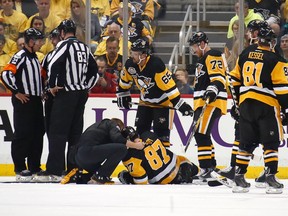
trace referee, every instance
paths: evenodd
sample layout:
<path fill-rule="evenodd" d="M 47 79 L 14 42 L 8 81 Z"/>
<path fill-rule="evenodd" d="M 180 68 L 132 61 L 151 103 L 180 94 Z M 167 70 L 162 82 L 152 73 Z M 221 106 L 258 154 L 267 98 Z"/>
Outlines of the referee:
<path fill-rule="evenodd" d="M 46 171 L 39 173 L 34 177 L 34 181 L 45 182 L 60 182 L 61 176 L 66 169 L 65 164 L 65 156 L 66 142 L 68 142 L 68 150 L 77 143 L 82 133 L 83 127 L 83 117 L 85 105 L 88 98 L 88 92 L 96 83 L 98 79 L 98 69 L 95 61 L 88 47 L 83 43 L 77 40 L 75 36 L 76 30 L 76 24 L 71 20 L 63 20 L 58 27 L 61 39 L 64 39 L 60 42 L 59 42 L 49 64 L 48 68 L 50 76 L 48 81 L 49 89 L 54 98 L 53 104 L 51 110 L 48 136 L 49 146 L 49 152 L 46 165 Z M 72 165 L 67 162 L 67 171 L 69 172 L 73 168 Z"/>
<path fill-rule="evenodd" d="M 40 161 L 42 153 L 43 145 L 44 125 L 43 108 L 41 96 L 42 94 L 42 81 L 40 64 L 35 52 L 39 50 L 43 44 L 44 35 L 39 31 L 33 28 L 30 28 L 24 32 L 25 45 L 23 49 L 17 52 L 11 59 L 9 63 L 5 66 L 1 77 L 3 82 L 12 93 L 13 114 L 14 128 L 14 138 L 11 144 L 11 152 L 14 165 L 14 170 L 16 174 L 16 181 L 30 181 L 32 178 L 32 174 L 36 173 L 40 171 Z M 26 157 L 28 166 L 26 166 Z"/>

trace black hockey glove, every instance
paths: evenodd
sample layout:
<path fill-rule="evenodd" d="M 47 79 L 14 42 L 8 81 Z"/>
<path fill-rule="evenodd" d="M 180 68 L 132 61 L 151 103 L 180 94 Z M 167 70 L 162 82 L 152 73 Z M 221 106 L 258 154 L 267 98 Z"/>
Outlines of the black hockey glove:
<path fill-rule="evenodd" d="M 117 104 L 119 108 L 121 108 L 130 109 L 131 107 L 131 103 L 130 105 L 131 99 L 130 92 L 118 92 L 120 93 L 116 93 L 117 99 Z"/>
<path fill-rule="evenodd" d="M 211 103 L 215 101 L 219 91 L 217 87 L 218 86 L 213 85 L 209 85 L 204 93 L 203 97 L 201 98 L 206 101 L 209 97 L 209 103 Z"/>
<path fill-rule="evenodd" d="M 121 171 L 118 175 L 118 177 L 119 181 L 123 184 L 134 184 L 133 178 L 128 171 L 125 170 Z"/>
<path fill-rule="evenodd" d="M 231 108 L 230 112 L 231 116 L 235 121 L 239 122 L 240 115 L 239 111 L 234 104 Z"/>
<path fill-rule="evenodd" d="M 182 114 L 184 116 L 190 116 L 192 117 L 194 113 L 194 112 L 190 105 L 185 102 L 179 107 L 179 110 Z"/>

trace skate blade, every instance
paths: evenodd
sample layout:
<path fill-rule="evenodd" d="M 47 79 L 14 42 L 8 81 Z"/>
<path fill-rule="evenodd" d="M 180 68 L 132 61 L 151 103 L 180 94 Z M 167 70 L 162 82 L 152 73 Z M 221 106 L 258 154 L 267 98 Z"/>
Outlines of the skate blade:
<path fill-rule="evenodd" d="M 249 192 L 249 188 L 245 188 L 238 186 L 233 186 L 232 192 L 235 193 L 245 193 Z"/>
<path fill-rule="evenodd" d="M 233 186 L 233 180 L 227 178 L 222 176 L 216 172 L 214 171 L 212 171 L 210 175 L 216 180 L 223 185 L 228 186 L 226 187 L 232 188 Z"/>
<path fill-rule="evenodd" d="M 270 187 L 266 187 L 266 194 L 282 194 L 283 192 L 283 188 L 276 188 Z"/>
<path fill-rule="evenodd" d="M 258 188 L 266 188 L 266 183 L 264 182 L 255 182 L 255 187 Z"/>

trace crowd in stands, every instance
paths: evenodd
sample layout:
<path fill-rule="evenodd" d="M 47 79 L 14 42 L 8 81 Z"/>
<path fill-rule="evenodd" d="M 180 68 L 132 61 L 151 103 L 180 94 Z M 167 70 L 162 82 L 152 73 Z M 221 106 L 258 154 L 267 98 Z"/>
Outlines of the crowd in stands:
<path fill-rule="evenodd" d="M 86 0 L 0 0 L 0 30 L 1 52 L 0 69 L 2 69 L 16 52 L 23 48 L 24 41 L 23 32 L 32 26 L 46 35 L 45 42 L 41 49 L 36 53 L 40 63 L 48 53 L 54 49 L 54 47 L 49 36 L 52 31 L 65 19 L 70 19 L 74 21 L 77 27 L 76 36 L 82 42 L 86 42 Z M 106 86 L 104 88 L 103 79 L 109 77 L 117 82 L 119 74 L 122 69 L 123 39 L 122 33 L 123 29 L 123 4 L 122 0 L 91 0 L 91 25 L 90 40 L 91 38 L 90 48 L 96 59 L 101 63 L 105 62 L 102 80 L 98 85 L 103 87 L 101 91 L 98 90 L 94 92 L 109 93 L 115 93 L 115 88 L 108 90 Z M 143 1 L 139 0 L 135 0 L 129 3 L 128 50 L 130 50 L 131 43 L 141 37 L 147 37 L 152 44 L 154 33 L 152 20 L 156 19 L 159 13 L 157 12 L 155 17 L 155 12 L 161 9 L 161 13 L 165 7 L 160 5 L 162 1 L 152 0 Z M 0 92 L 9 92 L 1 83 L 1 88 Z M 112 82 L 105 80 L 108 84 Z M 112 77 L 107 75 L 112 73 Z"/>

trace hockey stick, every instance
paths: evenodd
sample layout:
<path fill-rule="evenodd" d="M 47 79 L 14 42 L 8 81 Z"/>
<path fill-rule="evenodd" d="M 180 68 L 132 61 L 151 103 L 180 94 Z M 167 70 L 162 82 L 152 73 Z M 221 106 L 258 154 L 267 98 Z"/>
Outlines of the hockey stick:
<path fill-rule="evenodd" d="M 130 105 L 145 106 L 145 107 L 164 108 L 175 110 L 177 110 L 176 108 L 168 106 L 161 105 L 155 104 L 147 104 L 135 102 L 129 102 Z M 117 100 L 112 100 L 112 103 L 117 103 Z"/>
<path fill-rule="evenodd" d="M 185 152 L 186 152 L 189 146 L 191 141 L 195 134 L 202 119 L 207 106 L 209 103 L 209 98 L 207 98 L 203 107 L 202 106 L 202 110 L 197 120 L 195 121 L 193 121 L 192 126 L 192 131 L 186 143 L 185 150 L 184 148 Z"/>
<path fill-rule="evenodd" d="M 239 106 L 235 91 L 234 87 L 232 83 L 232 79 L 230 75 L 230 72 L 226 58 L 224 53 L 220 56 L 222 56 L 223 62 L 224 64 L 226 77 L 228 78 L 228 82 L 229 86 L 233 101 L 237 111 L 239 112 Z"/>

